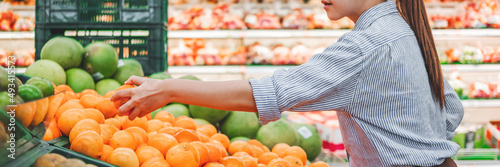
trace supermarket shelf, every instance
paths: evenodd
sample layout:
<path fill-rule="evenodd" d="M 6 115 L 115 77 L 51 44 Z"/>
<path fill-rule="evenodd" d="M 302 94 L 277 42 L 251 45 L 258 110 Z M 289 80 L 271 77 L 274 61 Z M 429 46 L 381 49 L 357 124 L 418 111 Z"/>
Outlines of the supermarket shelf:
<path fill-rule="evenodd" d="M 271 74 L 275 71 L 279 69 L 286 69 L 294 66 L 265 66 L 267 65 L 260 66 L 255 66 L 169 66 L 169 72 L 173 74 L 246 74 Z M 500 72 L 500 64 L 491 64 L 469 65 L 460 65 L 442 65 L 443 72 L 450 72 L 454 71 L 465 72 Z"/>
<path fill-rule="evenodd" d="M 317 38 L 324 37 L 337 38 L 352 30 L 284 30 L 279 30 L 190 30 L 168 31 L 168 38 L 172 39 L 185 38 L 195 38 L 220 39 L 231 38 L 235 39 L 242 38 L 293 38 L 306 37 Z M 500 29 L 452 29 L 448 30 L 433 30 L 434 36 L 437 37 L 500 37 Z"/>
<path fill-rule="evenodd" d="M 4 40 L 19 39 L 30 39 L 30 40 L 34 39 L 34 32 L 18 32 L 4 31 L 0 31 L 0 40 Z"/>

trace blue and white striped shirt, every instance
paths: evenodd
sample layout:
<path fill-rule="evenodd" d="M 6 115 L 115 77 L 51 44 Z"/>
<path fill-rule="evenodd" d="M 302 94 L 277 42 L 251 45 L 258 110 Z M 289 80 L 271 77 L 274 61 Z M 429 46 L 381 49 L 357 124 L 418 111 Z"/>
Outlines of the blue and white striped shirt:
<path fill-rule="evenodd" d="M 350 166 L 432 166 L 441 164 L 447 158 L 454 156 L 459 149 L 459 145 L 451 141 L 455 130 L 461 121 L 464 113 L 463 107 L 458 97 L 445 79 L 446 106 L 442 111 L 438 102 L 433 98 L 422 54 L 415 35 L 409 26 L 399 14 L 395 2 L 390 0 L 365 11 L 358 20 L 353 31 L 345 34 L 335 43 L 326 48 L 323 53 L 314 55 L 308 63 L 285 70 L 278 70 L 270 77 L 250 80 L 261 123 L 264 124 L 279 119 L 281 111 L 322 111 L 337 110 L 344 143 L 349 154 Z"/>

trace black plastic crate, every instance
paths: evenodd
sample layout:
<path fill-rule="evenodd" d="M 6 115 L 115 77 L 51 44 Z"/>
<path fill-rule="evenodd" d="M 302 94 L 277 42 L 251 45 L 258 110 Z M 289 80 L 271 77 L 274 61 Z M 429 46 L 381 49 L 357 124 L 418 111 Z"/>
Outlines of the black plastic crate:
<path fill-rule="evenodd" d="M 138 60 L 141 64 L 145 74 L 149 75 L 156 72 L 166 71 L 166 53 L 165 49 L 166 41 L 166 32 L 163 24 L 156 24 L 158 25 L 124 26 L 104 25 L 88 27 L 90 26 L 71 26 L 59 25 L 45 26 L 37 25 L 35 29 L 35 45 L 36 51 L 35 58 L 36 60 L 40 59 L 40 53 L 45 43 L 54 37 L 61 36 L 71 37 L 79 41 L 84 47 L 90 43 L 100 41 L 108 43 L 115 47 L 119 55 L 119 58 L 130 58 Z"/>
<path fill-rule="evenodd" d="M 167 19 L 167 9 L 168 1 L 164 0 L 36 0 L 36 24 L 49 24 L 72 23 L 76 24 L 107 23 L 164 23 Z"/>

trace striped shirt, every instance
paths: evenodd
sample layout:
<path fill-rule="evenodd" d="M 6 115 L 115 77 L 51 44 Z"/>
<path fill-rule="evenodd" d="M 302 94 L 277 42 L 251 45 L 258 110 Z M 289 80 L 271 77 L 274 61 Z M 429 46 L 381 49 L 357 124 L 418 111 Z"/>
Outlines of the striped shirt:
<path fill-rule="evenodd" d="M 343 140 L 349 155 L 350 166 L 431 166 L 441 164 L 445 158 L 454 156 L 460 148 L 457 144 L 451 141 L 455 130 L 461 122 L 464 112 L 463 106 L 453 89 L 445 79 L 445 90 L 446 103 L 443 110 L 433 97 L 421 51 L 415 35 L 409 26 L 399 14 L 394 1 L 387 1 L 371 8 L 361 15 L 352 31 L 344 35 L 335 43 L 327 47 L 322 53 L 314 55 L 308 63 L 286 70 L 282 69 L 274 72 L 273 76 L 250 80 L 261 123 L 266 124 L 280 118 L 283 111 L 295 111 L 299 112 L 336 110 L 339 118 Z"/>

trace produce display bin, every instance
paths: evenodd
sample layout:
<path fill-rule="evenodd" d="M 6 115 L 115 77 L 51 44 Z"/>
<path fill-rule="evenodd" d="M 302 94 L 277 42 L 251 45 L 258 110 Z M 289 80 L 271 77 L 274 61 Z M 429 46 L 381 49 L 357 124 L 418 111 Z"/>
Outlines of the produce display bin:
<path fill-rule="evenodd" d="M 73 38 L 80 42 L 84 47 L 90 43 L 100 41 L 110 44 L 115 47 L 120 58 L 130 58 L 135 59 L 141 63 L 144 73 L 147 75 L 157 72 L 162 72 L 166 70 L 166 53 L 165 49 L 166 41 L 166 31 L 163 24 L 149 25 L 132 25 L 126 26 L 111 24 L 100 24 L 102 25 L 85 26 L 75 25 L 71 26 L 67 25 L 52 25 L 48 26 L 38 25 L 35 29 L 35 46 L 36 50 L 35 57 L 36 60 L 40 59 L 40 53 L 45 43 L 54 37 L 59 36 L 64 36 Z"/>
<path fill-rule="evenodd" d="M 13 156 L 17 159 L 21 155 L 26 152 L 30 150 L 41 142 L 41 140 L 36 138 L 33 134 L 16 119 L 13 120 L 9 113 L 8 115 L 5 109 L 0 109 L 0 121 L 3 125 L 7 134 L 13 133 L 15 142 L 10 142 L 11 138 L 7 136 L 6 143 L 0 143 L 0 158 L 0 166 L 5 166 L 5 164 L 15 159 L 8 158 L 8 154 L 13 154 L 7 148 L 13 146 L 15 155 Z"/>
<path fill-rule="evenodd" d="M 55 153 L 63 156 L 67 158 L 75 158 L 83 161 L 87 164 L 90 164 L 95 165 L 101 167 L 115 167 L 115 166 L 97 159 L 89 157 L 85 155 L 78 153 L 75 152 L 68 149 L 55 146 L 51 146 L 51 145 L 45 142 L 42 142 L 42 143 L 38 145 L 34 148 L 24 154 L 20 157 L 13 161 L 3 166 L 32 166 L 38 157 L 50 153 Z"/>
<path fill-rule="evenodd" d="M 36 0 L 36 24 L 65 24 L 69 23 L 80 24 L 112 23 L 135 23 L 148 24 L 162 23 L 166 22 L 167 16 L 166 8 L 168 1 L 162 0 Z"/>

